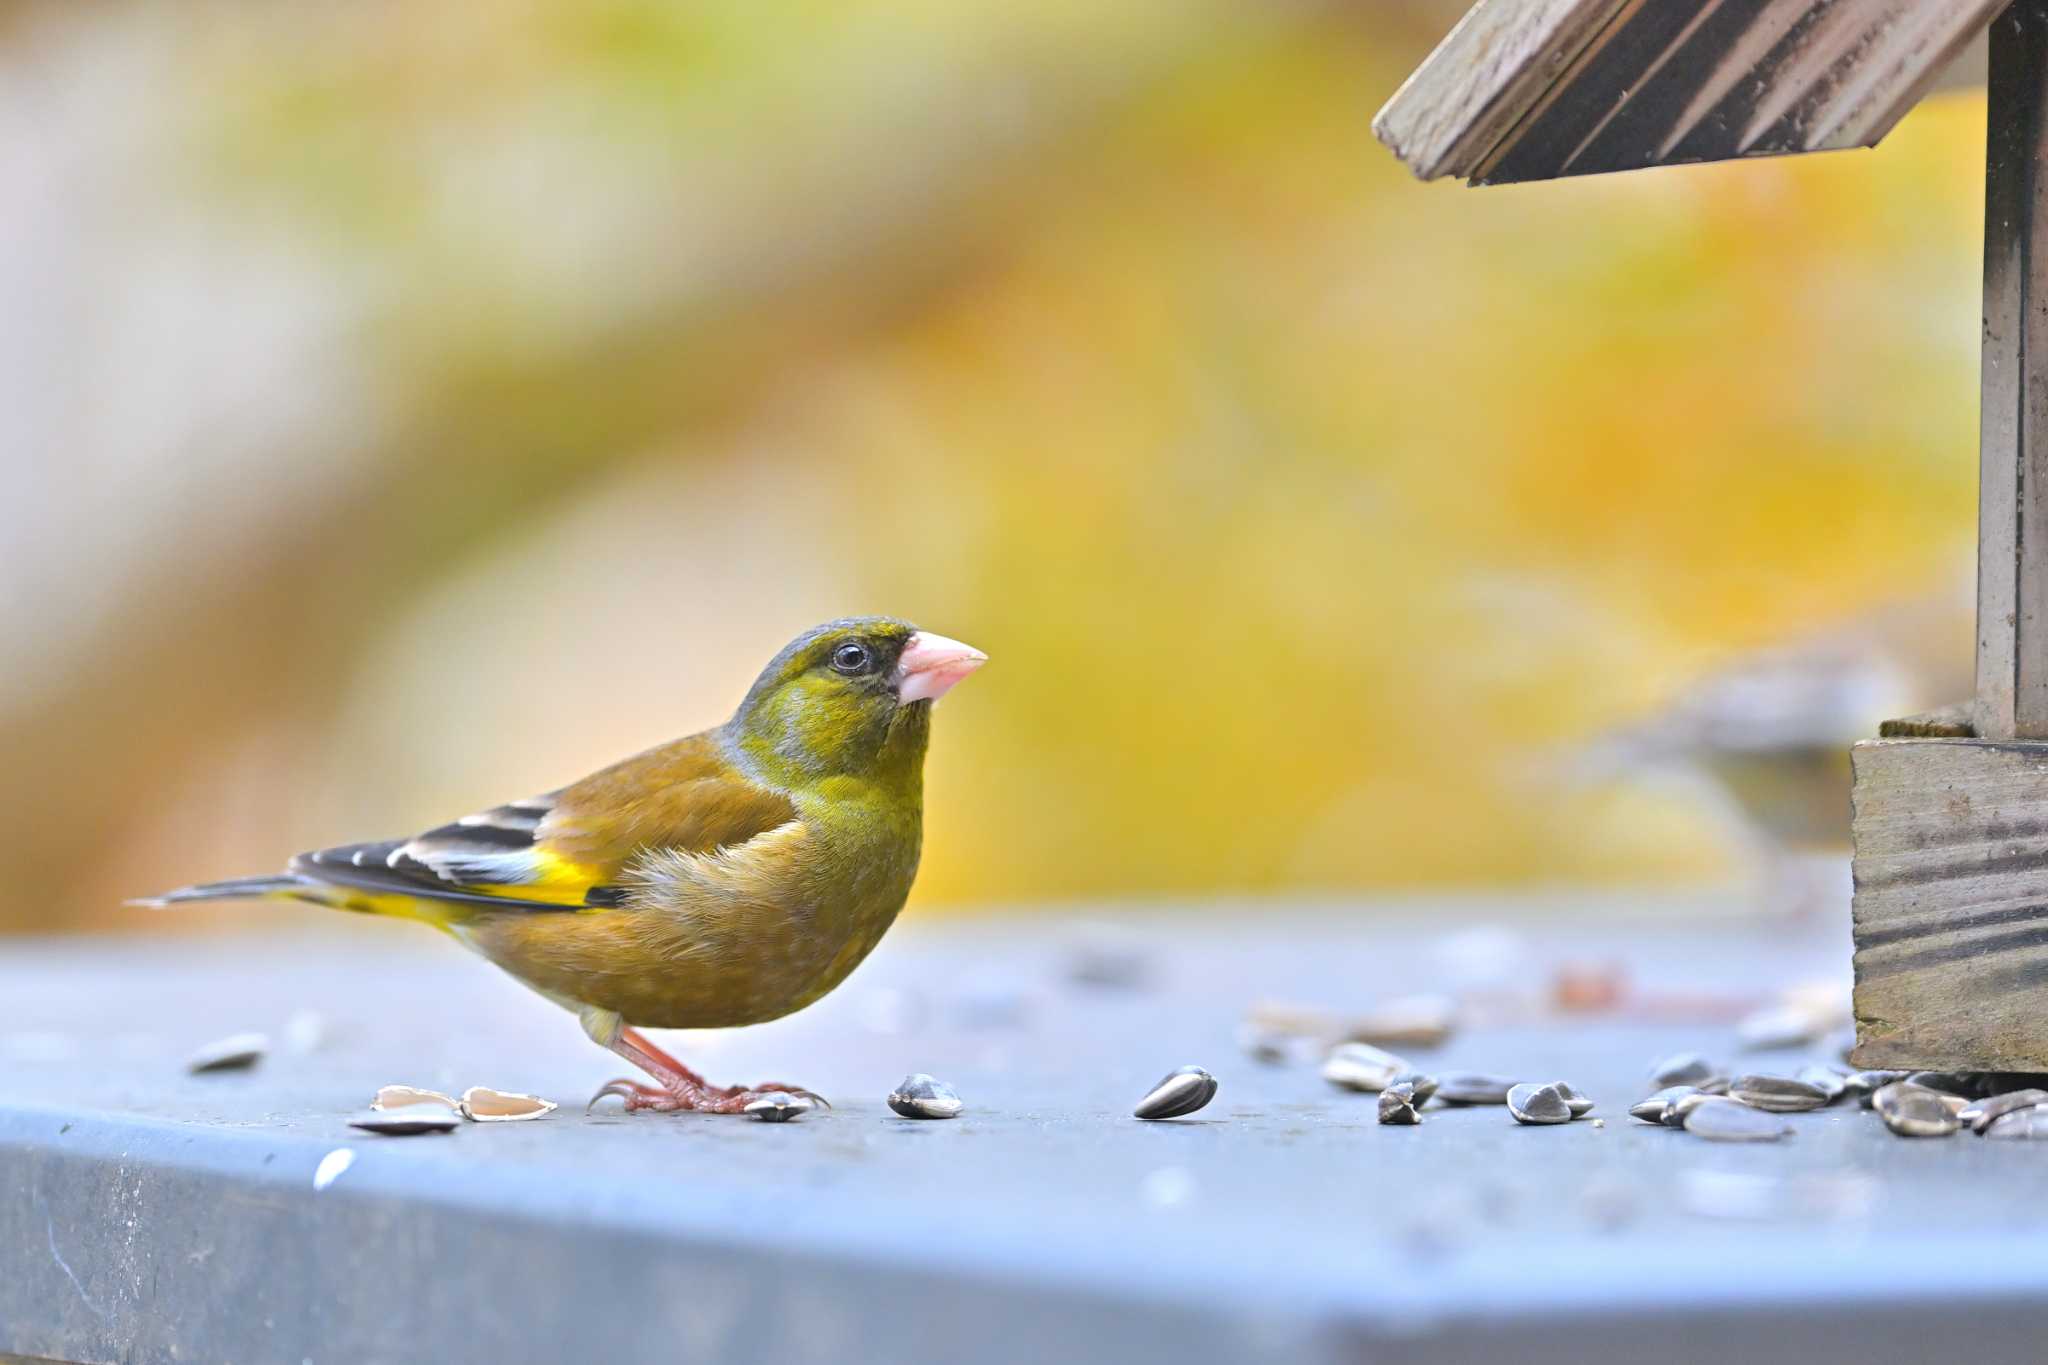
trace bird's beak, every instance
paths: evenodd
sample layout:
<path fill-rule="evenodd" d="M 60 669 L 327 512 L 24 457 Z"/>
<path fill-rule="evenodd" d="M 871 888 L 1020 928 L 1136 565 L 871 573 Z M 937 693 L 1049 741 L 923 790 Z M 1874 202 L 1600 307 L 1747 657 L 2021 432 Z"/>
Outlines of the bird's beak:
<path fill-rule="evenodd" d="M 897 692 L 899 701 L 905 704 L 941 698 L 956 684 L 987 661 L 987 656 L 977 649 L 946 637 L 920 631 L 911 636 L 899 657 Z"/>

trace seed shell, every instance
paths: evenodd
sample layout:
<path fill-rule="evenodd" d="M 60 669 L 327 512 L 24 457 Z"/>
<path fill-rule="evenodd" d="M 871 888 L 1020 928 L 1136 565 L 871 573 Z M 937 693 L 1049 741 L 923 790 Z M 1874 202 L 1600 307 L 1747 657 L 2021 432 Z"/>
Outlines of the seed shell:
<path fill-rule="evenodd" d="M 1524 1083 L 1511 1086 L 1504 1099 L 1512 1117 L 1519 1123 L 1534 1125 L 1550 1125 L 1567 1123 L 1574 1117 L 1569 1103 L 1556 1085 Z"/>
<path fill-rule="evenodd" d="M 1964 1108 L 1958 1115 L 1959 1122 L 1981 1135 L 1993 1124 L 2008 1114 L 2048 1103 L 2048 1090 L 2029 1088 L 2005 1093 L 1976 1101 Z"/>
<path fill-rule="evenodd" d="M 187 1060 L 186 1069 L 190 1074 L 204 1074 L 252 1068 L 262 1060 L 268 1049 L 268 1038 L 262 1033 L 244 1032 L 217 1039 L 194 1052 Z"/>
<path fill-rule="evenodd" d="M 1905 1137 L 1942 1137 L 1954 1134 L 1960 1126 L 1958 1117 L 1959 1107 L 1949 1104 L 1950 1099 L 1960 1099 L 1927 1088 L 1910 1081 L 1901 1081 L 1882 1087 L 1874 1096 L 1873 1107 L 1893 1134 Z"/>
<path fill-rule="evenodd" d="M 747 1104 L 742 1111 L 745 1115 L 758 1121 L 769 1123 L 785 1123 L 800 1117 L 812 1108 L 811 1103 L 803 1098 L 779 1091 L 769 1091 Z"/>
<path fill-rule="evenodd" d="M 348 1121 L 349 1126 L 368 1132 L 384 1135 L 401 1136 L 453 1132 L 463 1121 L 453 1110 L 432 1102 L 382 1109 L 371 1109 L 352 1116 Z"/>
<path fill-rule="evenodd" d="M 2048 1140 L 2048 1105 L 2037 1105 L 2004 1113 L 1983 1130 L 1984 1136 L 2003 1140 Z"/>
<path fill-rule="evenodd" d="M 1396 1076 L 1390 1086 L 1406 1086 L 1412 1093 L 1414 1105 L 1419 1108 L 1427 1103 L 1437 1092 L 1438 1082 L 1436 1078 L 1427 1074 L 1410 1070 Z"/>
<path fill-rule="evenodd" d="M 1592 1112 L 1595 1106 L 1594 1101 L 1565 1082 L 1558 1081 L 1551 1083 L 1566 1103 L 1572 1119 L 1576 1120 Z"/>
<path fill-rule="evenodd" d="M 1791 1131 L 1783 1122 L 1765 1111 L 1754 1108 L 1731 1098 L 1703 1096 L 1683 1118 L 1685 1132 L 1708 1140 L 1726 1142 L 1745 1142 L 1780 1141 Z"/>
<path fill-rule="evenodd" d="M 502 1122 L 536 1120 L 558 1108 L 555 1103 L 535 1096 L 513 1092 L 502 1092 L 488 1087 L 476 1086 L 464 1091 L 459 1103 L 459 1111 L 463 1118 L 476 1122 Z"/>
<path fill-rule="evenodd" d="M 1830 1101 L 1827 1092 L 1817 1086 L 1788 1077 L 1758 1074 L 1737 1076 L 1730 1084 L 1729 1096 L 1754 1108 L 1776 1113 L 1803 1112 L 1823 1107 Z"/>
<path fill-rule="evenodd" d="M 1436 1097 L 1447 1105 L 1505 1104 L 1509 1090 L 1517 1083 L 1511 1079 L 1475 1072 L 1453 1072 L 1442 1075 Z"/>
<path fill-rule="evenodd" d="M 887 1102 L 892 1111 L 905 1118 L 938 1120 L 955 1118 L 963 1111 L 964 1104 L 957 1092 L 949 1085 L 926 1073 L 914 1073 L 905 1077 L 887 1097 Z"/>
<path fill-rule="evenodd" d="M 436 1091 L 400 1084 L 382 1086 L 377 1092 L 369 1107 L 375 1110 L 388 1110 L 415 1105 L 439 1105 L 451 1111 L 459 1110 L 459 1102 L 454 1098 Z"/>
<path fill-rule="evenodd" d="M 1379 1092 L 1398 1077 L 1412 1068 L 1405 1060 L 1369 1044 L 1358 1042 L 1344 1042 L 1331 1049 L 1322 1065 L 1321 1074 L 1326 1081 L 1341 1088 L 1363 1092 Z"/>
<path fill-rule="evenodd" d="M 1133 1111 L 1134 1117 L 1145 1120 L 1171 1119 L 1194 1113 L 1207 1105 L 1217 1092 L 1218 1084 L 1215 1078 L 1202 1067 L 1190 1065 L 1179 1068 L 1162 1078 L 1139 1102 Z"/>
<path fill-rule="evenodd" d="M 1695 1052 L 1683 1052 L 1666 1057 L 1651 1068 L 1650 1079 L 1658 1087 L 1697 1086 L 1704 1081 L 1721 1074 L 1718 1068 L 1702 1054 Z"/>
<path fill-rule="evenodd" d="M 1421 1122 L 1416 1098 L 1412 1087 L 1405 1083 L 1395 1083 L 1380 1092 L 1378 1100 L 1378 1120 L 1380 1124 L 1390 1125 L 1413 1126 Z"/>

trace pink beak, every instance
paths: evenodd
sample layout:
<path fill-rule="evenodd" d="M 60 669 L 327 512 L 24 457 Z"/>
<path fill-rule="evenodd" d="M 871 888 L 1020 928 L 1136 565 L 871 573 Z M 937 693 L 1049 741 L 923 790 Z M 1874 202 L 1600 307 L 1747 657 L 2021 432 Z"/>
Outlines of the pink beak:
<path fill-rule="evenodd" d="M 940 699 L 960 681 L 987 661 L 987 656 L 980 651 L 958 641 L 920 630 L 911 636 L 899 657 L 897 696 L 902 703 Z"/>

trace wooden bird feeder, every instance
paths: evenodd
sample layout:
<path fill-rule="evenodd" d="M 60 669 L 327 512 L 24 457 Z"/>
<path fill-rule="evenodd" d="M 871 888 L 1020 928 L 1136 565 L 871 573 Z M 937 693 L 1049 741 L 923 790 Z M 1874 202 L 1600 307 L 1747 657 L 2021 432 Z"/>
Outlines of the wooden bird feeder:
<path fill-rule="evenodd" d="M 1863 1066 L 2048 1071 L 2048 173 L 2048 0 L 1480 0 L 1375 118 L 1375 133 L 1422 178 L 1457 177 L 1479 185 L 1875 144 L 1928 91 L 1966 45 L 1988 32 L 1988 135 L 1983 293 L 1976 697 L 1938 713 L 1889 721 L 1853 749 L 1855 1060 Z"/>

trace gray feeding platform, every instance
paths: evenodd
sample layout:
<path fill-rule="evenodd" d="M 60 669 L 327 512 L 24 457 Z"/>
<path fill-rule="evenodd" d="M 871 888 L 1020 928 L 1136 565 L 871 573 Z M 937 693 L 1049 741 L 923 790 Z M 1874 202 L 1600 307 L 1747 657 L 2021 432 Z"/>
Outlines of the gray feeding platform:
<path fill-rule="evenodd" d="M 717 1082 L 777 1078 L 820 1090 L 837 1108 L 776 1126 L 733 1117 L 583 1112 L 583 1101 L 618 1069 L 566 1016 L 457 948 L 411 926 L 275 912 L 230 937 L 10 944 L 0 975 L 0 1354 L 74 1361 L 818 1360 L 1744 1361 L 2039 1359 L 2048 1303 L 2048 1143 L 1894 1138 L 1871 1113 L 1846 1106 L 1784 1116 L 1795 1136 L 1777 1145 L 1725 1146 L 1627 1118 L 1659 1056 L 1695 1048 L 1744 1069 L 1790 1071 L 1825 1049 L 1740 1055 L 1720 1006 L 1845 971 L 1846 923 L 1702 918 L 1699 902 L 1632 909 L 1579 898 L 1303 908 L 1254 903 L 1124 917 L 1147 972 L 1137 985 L 1084 984 L 1069 971 L 1074 923 L 1057 915 L 905 923 L 837 994 L 792 1020 L 726 1035 L 660 1037 Z M 1270 999 L 1347 1009 L 1501 970 L 1539 997 L 1564 962 L 1621 964 L 1632 987 L 1619 1010 L 1580 1015 L 1501 1010 L 1432 1049 L 1401 1049 L 1426 1071 L 1480 1070 L 1576 1085 L 1606 1122 L 1522 1127 L 1501 1106 L 1423 1110 L 1419 1127 L 1380 1126 L 1374 1096 L 1335 1090 L 1308 1060 L 1268 1066 L 1245 1056 L 1235 1035 L 1248 1005 Z M 479 1083 L 561 1101 L 546 1119 L 385 1138 L 345 1126 L 382 1084 L 456 1091 Z M 1191 1118 L 1144 1124 L 1129 1109 L 1164 1073 L 1186 1062 L 1208 1067 L 1221 1092 Z M 946 1122 L 897 1118 L 884 1098 L 908 1072 L 928 1072 L 959 1089 L 966 1112 Z M 251 1029 L 272 1039 L 254 1070 L 187 1076 L 183 1061 L 201 1043 Z M 342 1147 L 354 1158 L 323 1190 L 314 1173 Z"/>

